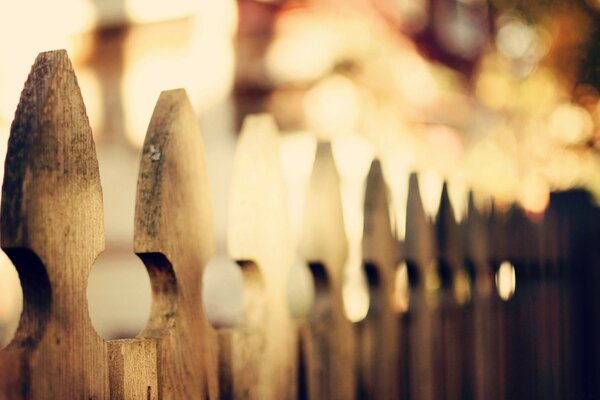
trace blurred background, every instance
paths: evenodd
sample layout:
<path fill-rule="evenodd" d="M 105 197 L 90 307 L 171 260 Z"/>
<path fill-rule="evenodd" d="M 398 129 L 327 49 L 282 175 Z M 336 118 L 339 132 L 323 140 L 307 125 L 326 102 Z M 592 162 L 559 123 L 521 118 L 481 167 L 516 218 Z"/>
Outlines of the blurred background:
<path fill-rule="evenodd" d="M 365 313 L 368 302 L 360 273 L 361 204 L 364 181 L 372 157 L 381 158 L 393 201 L 394 230 L 400 240 L 404 235 L 405 207 L 409 171 L 419 171 L 424 204 L 430 214 L 435 214 L 443 180 L 449 181 L 451 198 L 460 218 L 464 211 L 467 189 L 472 188 L 481 207 L 492 197 L 501 208 L 517 201 L 534 217 L 544 211 L 551 190 L 585 186 L 600 199 L 600 3 L 596 0 L 185 0 L 56 0 L 52 2 L 24 0 L 3 6 L 0 15 L 0 150 L 4 158 L 10 125 L 28 72 L 39 51 L 67 48 L 79 81 L 96 142 L 104 196 L 106 249 L 92 268 L 88 290 L 91 317 L 97 331 L 105 338 L 133 337 L 145 326 L 150 306 L 149 280 L 143 266 L 132 252 L 133 218 L 139 155 L 152 110 L 161 90 L 184 86 L 193 102 L 205 142 L 215 214 L 215 231 L 219 253 L 225 249 L 230 172 L 238 133 L 247 113 L 271 112 L 282 134 L 282 158 L 289 184 L 291 217 L 297 230 L 301 222 L 302 188 L 309 174 L 316 139 L 331 140 L 341 177 L 346 229 L 350 243 L 348 289 L 345 296 L 348 315 L 355 320 Z M 17 324 L 22 299 L 16 271 L 3 253 L 0 262 L 0 347 L 9 341 Z M 226 325 L 229 316 L 213 313 Z M 216 300 L 209 308 L 220 308 Z"/>

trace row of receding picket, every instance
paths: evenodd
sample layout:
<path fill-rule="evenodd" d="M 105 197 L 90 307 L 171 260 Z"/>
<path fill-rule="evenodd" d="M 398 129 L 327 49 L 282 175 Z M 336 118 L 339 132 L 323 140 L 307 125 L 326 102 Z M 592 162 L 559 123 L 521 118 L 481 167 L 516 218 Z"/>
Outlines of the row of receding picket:
<path fill-rule="evenodd" d="M 74 73 L 65 51 L 40 53 L 27 80 L 10 133 L 0 217 L 2 247 L 18 269 L 24 293 L 24 311 L 14 341 L 0 352 L 0 399 L 187 399 L 216 398 L 281 399 L 576 399 L 596 394 L 599 368 L 597 279 L 599 214 L 583 191 L 552 195 L 549 208 L 541 222 L 531 222 L 520 208 L 483 215 L 470 202 L 468 216 L 462 224 L 457 223 L 445 188 L 436 221 L 430 221 L 423 210 L 416 176 L 411 176 L 408 195 L 406 239 L 398 244 L 390 229 L 387 192 L 379 162 L 373 162 L 367 181 L 362 251 L 370 292 L 370 307 L 366 319 L 352 324 L 343 313 L 342 281 L 348 246 L 345 237 L 338 178 L 329 143 L 318 144 L 305 207 L 303 232 L 297 250 L 290 233 L 276 128 L 258 117 L 247 118 L 235 158 L 228 242 L 229 255 L 239 263 L 244 279 L 244 312 L 239 328 L 217 331 L 209 324 L 203 310 L 200 284 L 204 267 L 214 252 L 212 217 L 203 145 L 192 108 L 183 89 L 162 92 L 151 119 L 141 157 L 135 213 L 134 249 L 146 266 L 151 279 L 153 301 L 149 323 L 136 339 L 105 341 L 94 332 L 87 311 L 86 291 L 88 271 L 104 246 L 102 193 L 92 135 Z M 291 320 L 286 302 L 286 275 L 299 255 L 308 265 L 314 278 L 316 296 L 312 311 L 307 320 Z M 494 271 L 508 259 L 516 268 L 518 290 L 510 301 L 500 301 L 494 286 Z M 394 305 L 396 268 L 401 260 L 406 261 L 411 288 L 409 311 L 398 314 Z M 465 302 L 458 302 L 454 284 L 461 272 L 470 278 L 470 294 Z"/>

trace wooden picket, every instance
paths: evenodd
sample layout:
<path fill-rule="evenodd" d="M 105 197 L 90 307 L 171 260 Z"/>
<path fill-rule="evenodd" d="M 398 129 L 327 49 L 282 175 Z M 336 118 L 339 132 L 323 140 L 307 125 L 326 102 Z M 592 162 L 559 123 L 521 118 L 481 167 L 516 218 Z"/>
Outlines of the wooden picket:
<path fill-rule="evenodd" d="M 433 227 L 423 209 L 417 176 L 412 174 L 410 178 L 407 206 L 406 236 L 403 248 L 402 257 L 407 264 L 411 283 L 410 303 L 405 331 L 408 336 L 403 355 L 407 360 L 410 379 L 405 383 L 408 387 L 410 399 L 429 400 L 439 398 L 439 394 L 435 391 L 441 389 L 437 382 L 440 369 L 436 363 L 433 347 L 438 341 L 439 330 L 436 324 L 434 311 L 435 305 L 435 294 L 431 289 L 431 281 L 436 279 L 435 246 L 434 242 Z"/>
<path fill-rule="evenodd" d="M 191 104 L 182 88 L 161 93 L 148 127 L 141 158 L 136 201 L 133 250 L 146 265 L 152 288 L 152 307 L 148 324 L 135 339 L 105 341 L 96 334 L 88 315 L 86 293 L 88 275 L 94 261 L 104 247 L 102 192 L 93 138 L 75 75 L 65 50 L 39 54 L 24 87 L 9 138 L 0 215 L 1 246 L 17 268 L 24 295 L 23 314 L 13 341 L 0 352 L 0 400 L 47 399 L 413 399 L 591 399 L 600 397 L 600 321 L 600 298 L 595 287 L 600 278 L 600 212 L 586 192 L 578 190 L 552 194 L 545 215 L 534 220 L 521 208 L 479 210 L 471 193 L 466 217 L 459 223 L 445 185 L 435 220 L 425 215 L 417 174 L 410 175 L 405 240 L 398 243 L 391 230 L 388 192 L 380 161 L 374 159 L 366 182 L 362 247 L 363 265 L 368 283 L 370 304 L 364 320 L 352 323 L 346 316 L 342 293 L 348 251 L 337 172 L 330 143 L 318 143 L 305 205 L 303 231 L 297 249 L 292 238 L 281 167 L 279 135 L 274 120 L 267 115 L 249 116 L 244 123 L 234 162 L 228 232 L 228 256 L 239 264 L 244 281 L 243 308 L 239 326 L 217 330 L 208 321 L 202 299 L 202 279 L 205 266 L 215 254 L 210 193 L 202 139 Z M 315 282 L 315 304 L 306 319 L 291 318 L 286 295 L 289 269 L 299 259 L 307 263 Z M 395 304 L 397 267 L 406 262 L 411 289 L 408 311 L 399 311 Z M 508 262 L 513 266 L 518 288 L 509 299 L 500 298 L 495 278 Z"/>
<path fill-rule="evenodd" d="M 300 332 L 303 345 L 306 369 L 308 399 L 354 399 L 356 383 L 355 358 L 356 347 L 352 324 L 345 316 L 342 293 L 342 284 L 348 244 L 345 235 L 341 201 L 339 189 L 339 177 L 336 169 L 330 143 L 318 143 L 306 201 L 303 232 L 299 252 L 308 263 L 313 274 L 315 286 L 315 303 L 307 327 Z"/>
<path fill-rule="evenodd" d="M 88 274 L 95 259 L 104 247 L 102 192 L 92 133 L 74 72 L 65 51 L 55 51 L 40 54 L 34 64 L 23 90 L 11 129 L 8 147 L 0 217 L 2 247 L 18 270 L 24 292 L 24 311 L 15 339 L 7 350 L 0 352 L 0 376 L 10 375 L 8 383 L 2 377 L 2 394 L 8 398 L 109 398 L 109 388 L 106 343 L 95 333 L 88 316 L 86 292 Z"/>
<path fill-rule="evenodd" d="M 156 341 L 157 398 L 218 398 L 216 334 L 204 314 L 200 285 L 203 269 L 213 253 L 211 202 L 208 187 L 208 177 L 203 155 L 204 151 L 196 119 L 184 90 L 171 90 L 160 95 L 149 126 L 142 153 L 138 182 L 134 232 L 134 251 L 143 260 L 151 279 L 153 302 L 148 324 L 139 337 Z M 139 374 L 141 363 L 132 361 L 122 378 L 126 381 Z M 142 391 L 151 386 L 149 381 L 145 387 L 143 383 L 136 390 Z M 133 398 L 133 394 L 126 394 L 124 398 Z"/>
<path fill-rule="evenodd" d="M 265 293 L 261 303 L 251 302 L 245 309 L 244 321 L 240 329 L 228 334 L 232 349 L 229 364 L 233 366 L 232 394 L 234 398 L 277 399 L 296 399 L 296 372 L 297 329 L 289 314 L 286 298 L 287 276 L 295 255 L 291 237 L 291 230 L 286 202 L 285 188 L 281 167 L 279 137 L 274 120 L 269 115 L 257 115 L 246 118 L 239 140 L 233 172 L 228 243 L 230 256 L 242 263 L 245 273 L 245 293 L 250 285 Z M 249 265 L 257 269 L 248 277 Z"/>
<path fill-rule="evenodd" d="M 398 376 L 399 372 L 398 335 L 397 317 L 394 307 L 395 283 L 395 271 L 400 258 L 399 245 L 392 233 L 388 207 L 388 196 L 380 163 L 376 160 L 372 163 L 367 179 L 364 206 L 364 225 L 362 245 L 365 270 L 369 286 L 370 306 L 365 319 L 356 323 L 356 337 L 358 349 L 357 366 L 359 372 L 357 394 L 359 398 L 386 399 L 395 399 L 399 397 Z M 379 372 L 386 371 L 385 375 Z"/>

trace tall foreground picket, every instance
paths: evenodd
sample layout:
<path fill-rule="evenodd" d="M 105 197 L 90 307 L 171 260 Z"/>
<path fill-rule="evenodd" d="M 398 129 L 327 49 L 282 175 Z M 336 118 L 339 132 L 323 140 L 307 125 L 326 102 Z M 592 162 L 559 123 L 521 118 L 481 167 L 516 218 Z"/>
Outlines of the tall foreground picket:
<path fill-rule="evenodd" d="M 109 384 L 105 342 L 95 333 L 88 315 L 86 294 L 87 278 L 94 260 L 104 247 L 102 196 L 98 167 L 92 135 L 73 69 L 65 51 L 52 51 L 38 56 L 25 85 L 11 129 L 6 164 L 0 219 L 2 247 L 18 269 L 24 292 L 24 310 L 16 336 L 11 345 L 0 353 L 0 398 L 62 399 L 73 398 L 108 398 Z"/>
<path fill-rule="evenodd" d="M 399 369 L 398 338 L 401 333 L 397 329 L 397 317 L 394 307 L 395 283 L 395 273 L 399 258 L 399 245 L 392 233 L 388 205 L 388 192 L 384 181 L 380 161 L 374 160 L 368 173 L 364 205 L 364 226 L 362 244 L 364 265 L 369 287 L 370 305 L 365 319 L 356 323 L 357 345 L 358 377 L 357 393 L 359 398 L 386 399 L 399 398 Z M 388 371 L 384 375 L 379 372 Z"/>
<path fill-rule="evenodd" d="M 159 398 L 218 398 L 218 391 L 216 333 L 206 318 L 202 304 L 201 279 L 204 267 L 214 251 L 211 202 L 208 186 L 208 176 L 204 161 L 204 151 L 196 119 L 184 90 L 172 90 L 161 94 L 153 114 L 143 148 L 138 183 L 135 217 L 134 250 L 144 262 L 151 279 L 153 302 L 149 322 L 139 337 L 157 340 L 157 365 Z M 135 375 L 141 363 L 132 362 L 130 371 L 126 370 L 125 381 Z"/>

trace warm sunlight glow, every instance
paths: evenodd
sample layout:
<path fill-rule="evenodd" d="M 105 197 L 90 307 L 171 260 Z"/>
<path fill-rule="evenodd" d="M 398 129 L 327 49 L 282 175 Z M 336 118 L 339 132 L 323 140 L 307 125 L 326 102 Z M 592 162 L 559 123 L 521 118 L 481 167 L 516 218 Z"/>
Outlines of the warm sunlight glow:
<path fill-rule="evenodd" d="M 343 296 L 345 312 L 349 320 L 353 322 L 357 322 L 365 318 L 368 312 L 370 303 L 368 286 L 364 271 L 360 268 L 362 265 L 360 257 L 350 257 L 347 264 L 346 270 L 346 276 L 343 285 Z"/>
<path fill-rule="evenodd" d="M 296 319 L 305 319 L 309 317 L 314 304 L 315 294 L 315 287 L 312 275 L 306 262 L 297 256 L 289 271 L 286 293 L 291 316 Z"/>
<path fill-rule="evenodd" d="M 336 38 L 332 37 L 326 26 L 319 27 L 308 27 L 304 30 L 294 34 L 283 35 L 270 44 L 266 57 L 266 65 L 270 74 L 277 81 L 286 82 L 310 81 L 318 78 L 333 67 L 335 42 Z"/>
<path fill-rule="evenodd" d="M 560 143 L 566 145 L 570 145 L 580 143 L 590 138 L 593 128 L 593 122 L 589 113 L 581 107 L 569 104 L 563 104 L 556 107 L 551 114 L 548 124 L 548 134 Z"/>
<path fill-rule="evenodd" d="M 372 147 L 366 139 L 353 135 L 339 138 L 332 143 L 332 148 L 335 161 L 340 177 L 340 188 L 344 217 L 344 222 L 348 239 L 351 245 L 355 244 L 359 247 L 362 236 L 363 226 L 363 212 L 365 180 L 368 173 L 373 156 L 373 152 Z"/>
<path fill-rule="evenodd" d="M 24 0 L 12 3 L 0 13 L 0 43 L 0 53 L 4 55 L 4 62 L 0 63 L 0 136 L 7 136 L 22 89 L 33 62 L 39 52 L 56 49 L 66 49 L 72 58 L 73 54 L 73 35 L 88 30 L 94 26 L 96 17 L 93 5 L 89 2 L 77 0 L 60 0 L 49 2 Z"/>
<path fill-rule="evenodd" d="M 308 125 L 316 134 L 325 138 L 332 138 L 342 135 L 356 133 L 358 129 L 358 123 L 362 107 L 360 95 L 356 86 L 351 80 L 341 75 L 334 75 L 327 78 L 309 90 L 306 94 L 303 101 L 303 105 Z"/>
<path fill-rule="evenodd" d="M 309 180 L 315 155 L 316 147 L 316 140 L 311 134 L 304 132 L 283 134 L 281 140 L 281 159 L 284 179 L 287 189 L 290 214 L 290 218 L 292 229 L 296 242 L 299 240 L 302 228 L 302 222 L 304 204 Z"/>
<path fill-rule="evenodd" d="M 338 138 L 332 142 L 332 148 L 335 161 L 337 167 L 340 175 L 345 180 L 360 183 L 365 180 L 369 170 L 371 162 L 374 156 L 373 146 L 368 140 L 360 136 L 355 135 L 351 135 Z"/>
<path fill-rule="evenodd" d="M 455 273 L 453 284 L 454 297 L 458 304 L 462 305 L 469 301 L 471 297 L 471 285 L 469 277 L 466 270 L 462 268 Z"/>
<path fill-rule="evenodd" d="M 147 46 L 147 31 L 134 31 L 127 37 L 125 70 L 122 82 L 122 91 L 124 99 L 125 132 L 129 141 L 137 148 L 141 147 L 154 106 L 161 91 L 174 88 L 185 88 L 198 115 L 228 97 L 233 84 L 234 66 L 234 50 L 231 30 L 220 26 L 214 22 L 207 24 L 205 20 L 210 20 L 215 16 L 221 18 L 224 24 L 229 24 L 235 9 L 230 3 L 231 1 L 210 2 L 211 7 L 203 7 L 194 20 L 187 22 L 192 25 L 190 31 L 175 39 L 171 37 L 155 46 Z M 155 32 L 156 36 L 160 38 L 160 32 Z"/>
<path fill-rule="evenodd" d="M 400 313 L 408 311 L 409 307 L 410 291 L 410 285 L 408 271 L 408 267 L 406 262 L 402 262 L 397 266 L 395 274 L 395 283 L 394 300 L 395 310 Z"/>
<path fill-rule="evenodd" d="M 548 184 L 540 177 L 529 173 L 521 182 L 519 196 L 519 200 L 525 210 L 535 215 L 541 215 L 549 203 L 550 191 Z"/>
<path fill-rule="evenodd" d="M 423 205 L 425 212 L 432 218 L 436 216 L 438 211 L 440 202 L 443 185 L 443 176 L 432 170 L 422 171 L 418 176 L 419 180 L 419 187 Z"/>
<path fill-rule="evenodd" d="M 22 306 L 22 294 L 20 286 L 20 282 L 16 270 L 6 255 L 0 251 L 0 348 L 7 344 L 13 336 L 17 326 Z M 5 327 L 4 331 L 1 327 Z"/>
<path fill-rule="evenodd" d="M 428 63 L 416 53 L 409 52 L 397 54 L 394 60 L 397 64 L 395 69 L 394 82 L 398 87 L 405 98 L 410 104 L 419 107 L 423 107 L 431 104 L 438 97 L 438 86 Z"/>
<path fill-rule="evenodd" d="M 456 221 L 460 222 L 467 216 L 468 208 L 468 193 L 469 187 L 467 183 L 463 177 L 456 176 L 448 180 L 448 192 L 450 201 L 452 205 Z"/>
<path fill-rule="evenodd" d="M 390 214 L 395 235 L 398 240 L 404 240 L 406 229 L 406 212 L 408 191 L 409 175 L 414 168 L 414 155 L 408 146 L 397 146 L 382 155 L 382 168 L 391 194 L 390 209 Z"/>
<path fill-rule="evenodd" d="M 97 135 L 100 133 L 101 125 L 105 117 L 102 105 L 102 97 L 100 85 L 97 75 L 93 70 L 86 68 L 82 68 L 77 71 L 77 78 L 85 105 L 95 141 L 99 139 Z"/>
<path fill-rule="evenodd" d="M 202 296 L 207 318 L 214 327 L 220 328 L 233 327 L 237 325 L 242 321 L 243 315 L 243 290 L 244 284 L 241 270 L 237 263 L 233 261 L 230 257 L 223 255 L 215 255 L 208 262 L 203 275 L 202 286 Z"/>
<path fill-rule="evenodd" d="M 514 18 L 500 18 L 501 25 L 496 35 L 496 45 L 501 54 L 510 59 L 519 59 L 524 57 L 535 48 L 537 38 L 535 30 L 521 21 L 522 20 L 512 17 Z"/>
<path fill-rule="evenodd" d="M 503 261 L 500 265 L 495 277 L 496 287 L 499 295 L 501 299 L 506 301 L 510 299 L 514 294 L 516 289 L 516 274 L 514 266 L 508 261 Z"/>

